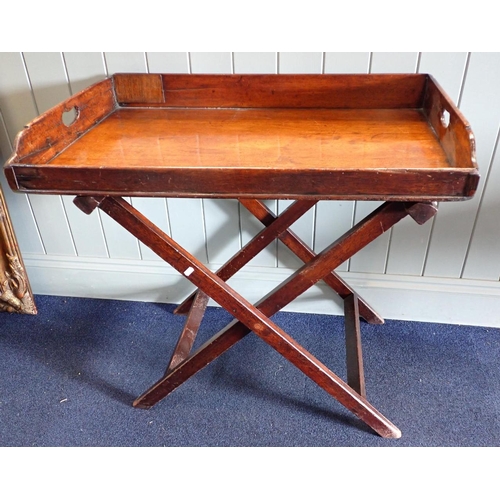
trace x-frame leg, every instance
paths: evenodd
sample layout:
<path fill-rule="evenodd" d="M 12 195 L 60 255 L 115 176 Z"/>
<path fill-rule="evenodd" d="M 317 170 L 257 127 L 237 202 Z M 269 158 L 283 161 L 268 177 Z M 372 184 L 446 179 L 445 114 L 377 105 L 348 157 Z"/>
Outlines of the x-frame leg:
<path fill-rule="evenodd" d="M 307 263 L 254 307 L 224 282 L 121 198 L 106 197 L 102 198 L 76 198 L 75 203 L 88 214 L 97 205 L 177 270 L 183 274 L 196 286 L 212 298 L 237 319 L 212 338 L 187 359 L 176 366 L 153 386 L 135 401 L 134 405 L 140 407 L 150 407 L 246 335 L 249 331 L 253 331 L 380 435 L 386 437 L 399 437 L 401 432 L 364 398 L 297 343 L 268 318 L 274 314 L 378 236 L 415 209 L 415 203 L 406 204 L 399 202 L 385 203 L 326 249 Z"/>
<path fill-rule="evenodd" d="M 245 265 L 272 241 L 278 238 L 305 263 L 315 257 L 315 253 L 299 238 L 289 229 L 290 225 L 317 203 L 317 201 L 305 200 L 296 201 L 277 217 L 262 201 L 251 199 L 239 199 L 240 203 L 265 226 L 262 230 L 238 252 L 225 263 L 216 273 L 219 277 L 226 281 Z M 208 303 L 208 297 L 197 289 L 174 310 L 174 314 L 187 314 L 187 318 L 172 357 L 176 364 L 189 356 L 188 346 L 192 346 Z M 343 299 L 353 296 L 355 292 L 351 289 L 352 288 L 333 271 L 323 278 L 324 282 Z M 382 324 L 384 320 L 356 293 L 357 308 L 355 312 L 371 324 Z M 349 378 L 348 383 L 355 389 L 360 386 L 361 382 L 352 383 Z M 346 328 L 346 336 L 350 336 L 352 331 Z M 351 357 L 347 356 L 347 362 L 351 363 Z M 357 365 L 362 361 L 356 360 Z"/>
<path fill-rule="evenodd" d="M 270 209 L 261 201 L 252 199 L 240 199 L 239 202 L 267 228 L 272 227 L 278 219 L 282 219 L 287 213 L 291 207 L 286 210 L 279 216 L 274 215 Z M 288 228 L 281 231 L 277 236 L 296 256 L 306 263 L 315 257 L 315 253 L 299 238 Z M 343 299 L 354 293 L 349 285 L 333 271 L 323 278 L 323 281 Z M 368 323 L 377 324 L 383 324 L 383 318 L 375 311 L 358 295 L 358 300 L 360 316 L 364 318 Z M 239 252 L 227 262 L 217 273 L 221 277 L 226 280 L 242 267 L 241 262 L 236 262 L 236 258 L 243 252 Z M 189 310 L 193 302 L 196 292 L 196 290 L 176 308 L 174 313 L 179 314 L 186 314 Z M 266 233 L 266 228 L 253 238 L 246 247 L 253 245 L 254 242 L 261 240 L 262 235 Z M 222 270 L 226 271 L 231 268 L 231 273 L 221 273 Z M 292 207 L 296 204 L 305 202 L 301 201 L 293 203 Z"/>
<path fill-rule="evenodd" d="M 303 200 L 295 202 L 282 213 L 280 217 L 276 217 L 261 231 L 217 271 L 217 276 L 226 281 L 247 264 L 253 258 L 284 232 L 292 224 L 317 203 L 317 200 Z M 173 354 L 171 363 L 177 364 L 188 357 L 208 304 L 208 296 L 197 289 L 174 310 L 174 314 L 187 314 L 186 321 Z M 171 369 L 170 364 L 166 374 Z"/>

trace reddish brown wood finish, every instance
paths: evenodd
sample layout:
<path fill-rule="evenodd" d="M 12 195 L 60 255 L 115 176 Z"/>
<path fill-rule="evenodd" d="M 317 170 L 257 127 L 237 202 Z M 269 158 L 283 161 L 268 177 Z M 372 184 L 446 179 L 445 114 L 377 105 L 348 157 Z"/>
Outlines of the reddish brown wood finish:
<path fill-rule="evenodd" d="M 436 202 L 431 202 L 427 203 L 419 203 L 413 204 L 408 206 L 407 210 L 409 215 L 420 225 L 422 225 L 430 219 L 436 214 L 438 209 Z"/>
<path fill-rule="evenodd" d="M 424 115 L 418 110 L 402 110 L 266 109 L 146 109 L 119 109 L 52 161 L 51 165 L 68 166 L 95 166 L 104 165 L 108 168 L 123 167 L 205 167 L 207 176 L 214 167 L 222 168 L 235 167 L 242 168 L 342 170 L 387 169 L 407 168 L 427 170 L 449 168 L 446 157 Z"/>
<path fill-rule="evenodd" d="M 357 392 L 366 399 L 366 392 L 361 341 L 361 333 L 359 319 L 359 315 L 358 300 L 356 294 L 351 294 L 344 299 L 345 327 L 346 360 L 347 370 L 347 383 Z"/>
<path fill-rule="evenodd" d="M 136 105 L 141 106 L 144 102 L 144 94 L 150 95 L 153 86 L 156 105 L 174 107 L 251 108 L 340 108 L 371 109 L 417 108 L 421 107 L 426 85 L 426 74 L 370 75 L 187 75 L 179 74 L 161 75 L 163 83 L 163 96 L 159 92 L 158 75 L 149 75 L 141 76 L 125 74 L 115 74 L 114 79 L 117 90 L 117 100 L 122 105 Z"/>
<path fill-rule="evenodd" d="M 257 200 L 253 200 L 239 199 L 240 203 L 262 223 L 269 228 L 278 228 L 282 233 L 275 232 L 269 233 L 265 230 L 258 234 L 246 247 L 253 246 L 254 242 L 260 242 L 259 246 L 254 249 L 259 251 L 269 244 L 270 240 L 269 237 L 273 234 L 278 238 L 306 264 L 317 255 L 289 229 L 282 230 L 285 227 L 289 227 L 293 220 L 288 217 L 287 213 L 293 205 L 278 217 L 283 222 L 282 217 L 287 216 L 288 222 L 288 226 L 276 226 L 277 217 L 261 202 Z M 334 272 L 333 272 L 323 278 L 323 281 L 331 287 L 340 297 L 344 298 L 353 293 L 351 287 Z M 361 312 L 361 316 L 368 322 L 374 324 L 383 324 L 383 318 L 366 303 L 362 298 L 358 296 L 359 307 Z M 222 269 L 216 273 L 226 281 L 231 276 L 244 266 L 245 262 L 237 262 L 233 257 L 224 267 L 230 266 L 231 274 L 221 274 Z M 174 311 L 175 314 L 185 314 L 190 310 L 195 293 L 193 293 L 180 304 Z M 248 257 L 247 262 L 257 254 Z"/>
<path fill-rule="evenodd" d="M 128 74 L 126 75 L 116 75 L 113 78 L 117 100 L 120 104 L 132 102 L 140 100 L 141 105 L 148 104 L 160 103 L 164 102 L 163 89 L 163 84 L 161 75 L 153 74 Z"/>
<path fill-rule="evenodd" d="M 468 123 L 433 79 L 427 75 L 159 75 L 121 74 L 90 87 L 39 117 L 19 134 L 15 153 L 6 165 L 6 175 L 12 188 L 24 192 L 66 194 L 151 196 L 280 198 L 297 199 L 452 200 L 468 198 L 474 194 L 478 180 L 473 137 Z M 62 111 L 74 107 L 80 111 L 74 124 L 67 126 L 61 122 Z M 450 112 L 450 124 L 445 128 L 441 119 L 444 109 Z"/>
<path fill-rule="evenodd" d="M 209 300 L 209 296 L 202 291 L 198 290 L 193 299 L 191 305 L 186 321 L 171 358 L 170 362 L 165 373 L 166 374 L 170 373 L 173 369 L 186 359 L 188 358 L 195 340 Z"/>
<path fill-rule="evenodd" d="M 87 215 L 90 215 L 99 205 L 104 199 L 104 197 L 100 196 L 93 197 L 89 196 L 90 197 L 86 197 L 80 196 L 82 197 L 76 197 L 73 201 L 76 206 L 83 212 Z"/>
<path fill-rule="evenodd" d="M 34 166 L 28 167 L 13 166 L 6 170 L 6 175 L 17 191 L 29 193 L 95 195 L 116 196 L 123 194 L 134 196 L 227 198 L 280 199 L 314 199 L 421 201 L 453 201 L 466 199 L 473 195 L 477 186 L 478 178 L 474 171 L 432 170 L 333 170 L 272 170 L 264 168 L 248 170 L 239 168 L 213 169 L 208 173 L 205 168 L 151 168 L 147 167 L 102 169 L 97 172 L 95 168 L 81 167 L 62 167 L 49 165 L 45 167 Z"/>
<path fill-rule="evenodd" d="M 68 146 L 76 141 L 104 118 L 116 109 L 116 103 L 111 79 L 107 79 L 82 91 L 46 112 L 26 126 L 24 130 L 18 134 L 14 148 L 14 152 L 8 163 L 17 163 L 42 165 L 46 163 Z M 77 117 L 73 124 L 66 126 L 63 121 L 63 113 L 76 108 Z"/>
<path fill-rule="evenodd" d="M 435 80 L 429 75 L 427 85 L 427 89 L 423 105 L 423 110 L 430 124 L 435 132 L 451 166 L 454 167 L 477 168 L 475 145 L 475 140 L 470 125 L 458 108 L 456 108 L 451 100 Z M 446 113 L 450 114 L 446 121 Z M 449 120 L 449 124 L 445 123 Z"/>

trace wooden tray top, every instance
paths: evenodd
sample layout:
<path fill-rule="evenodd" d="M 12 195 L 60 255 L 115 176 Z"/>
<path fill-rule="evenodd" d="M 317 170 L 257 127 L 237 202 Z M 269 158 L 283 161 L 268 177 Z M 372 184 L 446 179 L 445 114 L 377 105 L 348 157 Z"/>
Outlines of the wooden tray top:
<path fill-rule="evenodd" d="M 475 160 L 474 139 L 469 124 L 431 76 L 419 74 L 403 75 L 188 75 L 118 74 L 88 88 L 45 113 L 28 125 L 17 137 L 15 151 L 6 165 L 6 174 L 12 188 L 17 191 L 62 194 L 96 194 L 142 196 L 220 197 L 410 200 L 450 200 L 470 198 L 474 193 L 479 177 Z M 77 119 L 69 125 L 64 124 L 62 115 L 73 109 Z"/>

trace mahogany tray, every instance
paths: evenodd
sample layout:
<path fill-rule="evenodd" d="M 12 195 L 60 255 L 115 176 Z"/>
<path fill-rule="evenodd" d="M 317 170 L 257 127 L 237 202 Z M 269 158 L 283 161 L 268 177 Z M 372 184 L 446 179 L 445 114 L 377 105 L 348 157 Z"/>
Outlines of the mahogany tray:
<path fill-rule="evenodd" d="M 34 120 L 18 134 L 14 153 L 4 167 L 10 186 L 16 191 L 34 193 L 190 197 L 273 199 L 352 199 L 422 201 L 458 200 L 473 197 L 479 178 L 475 157 L 474 139 L 469 124 L 435 80 L 427 74 L 346 75 L 218 75 L 116 74 L 71 97 Z M 63 117 L 73 111 L 75 118 L 69 125 Z"/>

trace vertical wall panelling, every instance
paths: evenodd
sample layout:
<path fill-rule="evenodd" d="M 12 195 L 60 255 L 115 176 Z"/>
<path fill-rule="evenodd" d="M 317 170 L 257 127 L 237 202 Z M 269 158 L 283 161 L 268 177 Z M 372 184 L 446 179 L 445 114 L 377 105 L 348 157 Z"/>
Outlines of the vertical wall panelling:
<path fill-rule="evenodd" d="M 207 244 L 208 261 L 213 264 L 222 265 L 240 249 L 239 203 L 235 200 L 222 200 L 204 199 L 202 204 L 204 213 Z"/>
<path fill-rule="evenodd" d="M 476 137 L 477 157 L 481 178 L 475 197 L 467 202 L 441 203 L 439 212 L 435 221 L 430 243 L 424 274 L 430 276 L 457 278 L 461 276 L 485 182 L 488 177 L 488 171 L 495 145 L 500 119 L 500 95 L 498 91 L 500 78 L 500 53 L 471 53 L 460 103 L 460 108 L 469 121 Z M 486 242 L 480 242 L 483 249 L 480 254 L 471 246 L 470 259 L 464 276 L 472 272 L 475 259 L 480 260 L 488 254 Z M 498 217 L 494 209 L 485 217 Z M 478 266 L 488 267 L 491 261 L 485 261 Z"/>
<path fill-rule="evenodd" d="M 316 214 L 316 207 L 314 207 L 309 210 L 299 219 L 294 223 L 289 228 L 311 248 L 314 248 L 314 222 Z M 290 268 L 294 269 L 299 267 L 302 265 L 302 261 L 291 252 L 285 245 L 278 241 L 278 267 Z M 278 213 L 282 213 L 293 201 L 288 200 L 278 200 Z"/>
<path fill-rule="evenodd" d="M 77 208 L 73 202 L 74 196 L 61 196 L 62 200 L 71 230 L 76 249 L 77 255 L 84 257 L 107 257 L 108 253 L 104 237 L 100 214 L 97 210 L 90 215 L 86 215 Z"/>
<path fill-rule="evenodd" d="M 49 255 L 60 255 L 75 256 L 77 253 L 62 197 L 58 196 L 30 195 L 30 200 L 46 253 Z"/>
<path fill-rule="evenodd" d="M 13 192 L 7 182 L 2 167 L 12 152 L 12 144 L 10 140 L 2 113 L 0 108 L 0 185 L 3 191 L 5 200 L 7 204 L 18 242 L 22 253 L 42 254 L 45 253 L 28 198 L 24 195 Z"/>
<path fill-rule="evenodd" d="M 2 121 L 0 131 L 2 138 L 1 146 L 4 162 L 11 153 L 12 144 L 16 135 L 23 127 L 27 123 L 35 118 L 37 114 L 22 57 L 21 53 L 0 52 L 0 108 L 2 115 Z M 24 195 L 16 194 L 11 191 L 2 172 L 0 178 L 4 187 L 4 193 L 22 253 L 44 254 L 45 252 L 33 213 L 29 197 Z"/>
<path fill-rule="evenodd" d="M 390 237 L 390 231 L 387 231 L 352 257 L 349 264 L 349 271 L 354 272 L 360 272 L 384 274 L 386 268 Z M 368 201 L 356 202 L 355 208 L 354 225 L 367 216 L 381 204 L 380 202 Z"/>
<path fill-rule="evenodd" d="M 207 258 L 204 221 L 202 203 L 200 199 L 189 199 L 169 198 L 166 202 L 166 208 L 161 215 L 157 214 L 160 218 L 166 216 L 169 226 L 170 235 L 195 256 L 203 262 L 207 262 Z M 186 52 L 177 53 L 149 52 L 146 55 L 150 73 L 190 73 L 190 55 Z M 143 258 L 147 259 L 149 254 L 148 251 L 143 249 Z"/>
<path fill-rule="evenodd" d="M 170 235 L 171 233 L 167 210 L 166 200 L 163 198 L 141 198 L 132 198 L 132 205 L 152 222 L 166 233 Z M 161 261 L 162 259 L 148 247 L 140 243 L 142 260 L 154 260 Z"/>
<path fill-rule="evenodd" d="M 317 206 L 315 224 L 314 250 L 317 254 L 320 252 L 352 227 L 353 223 L 354 210 L 355 204 L 351 201 L 320 201 Z M 347 271 L 348 267 L 348 260 L 337 268 L 341 271 Z"/>
<path fill-rule="evenodd" d="M 420 58 L 419 73 L 427 73 L 435 77 L 443 89 L 448 94 L 455 104 L 458 104 L 461 90 L 462 88 L 468 55 L 466 52 L 454 52 L 450 53 L 436 52 L 423 52 Z"/>
<path fill-rule="evenodd" d="M 261 231 L 264 227 L 253 215 L 249 213 L 245 207 L 240 206 L 241 244 L 245 245 L 256 235 Z M 274 241 L 264 250 L 257 255 L 249 264 L 253 266 L 270 267 L 277 267 L 277 242 Z M 277 213 L 277 204 L 276 200 L 266 200 L 264 202 L 269 209 L 275 214 Z"/>
<path fill-rule="evenodd" d="M 38 114 L 42 113 L 70 96 L 70 92 L 61 53 L 38 53 L 26 52 L 24 56 L 26 69 L 33 93 Z M 30 195 L 30 200 L 38 226 L 47 254 L 56 255 L 76 255 L 76 249 L 63 202 L 62 197 L 58 196 Z"/>
<path fill-rule="evenodd" d="M 146 57 L 144 52 L 105 52 L 104 55 L 107 71 L 110 76 L 115 73 L 124 73 L 147 72 Z"/>
<path fill-rule="evenodd" d="M 188 54 L 185 52 L 174 52 L 170 53 L 158 52 L 149 52 L 146 54 L 150 73 L 189 73 Z"/>
<path fill-rule="evenodd" d="M 347 74 L 356 73 L 367 73 L 369 69 L 370 53 L 366 52 L 327 52 L 325 55 L 325 59 L 324 72 L 327 73 Z"/>
<path fill-rule="evenodd" d="M 279 63 L 278 72 L 283 74 L 288 73 L 288 74 L 299 73 L 321 73 L 323 69 L 323 52 L 279 52 Z"/>
<path fill-rule="evenodd" d="M 226 200 L 204 199 L 202 201 L 206 235 L 206 244 L 209 264 L 222 264 L 240 249 L 240 238 L 239 205 L 236 200 Z M 232 73 L 232 54 L 228 52 L 192 52 L 190 56 L 192 73 Z M 199 137 L 201 153 L 205 147 L 211 146 L 203 136 Z"/>
<path fill-rule="evenodd" d="M 273 52 L 236 52 L 233 54 L 234 72 L 244 74 L 244 73 L 269 74 L 277 73 L 277 54 Z M 256 234 L 262 230 L 264 226 L 242 206 L 240 206 L 240 221 L 241 243 L 243 245 L 247 244 Z M 256 256 L 250 263 L 253 266 L 276 267 L 277 263 L 277 243 L 273 242 L 263 251 Z M 277 202 L 274 200 L 269 200 L 264 203 L 276 214 L 277 212 Z"/>
<path fill-rule="evenodd" d="M 200 199 L 188 198 L 184 199 L 170 198 L 167 200 L 171 234 L 174 239 L 199 260 L 205 263 L 207 262 L 207 254 L 203 210 L 203 206 Z"/>
<path fill-rule="evenodd" d="M 141 259 L 141 254 L 138 240 L 106 214 L 102 211 L 101 217 L 104 234 L 107 247 L 110 259 Z M 127 202 L 131 203 L 131 199 L 128 197 L 124 198 Z"/>
<path fill-rule="evenodd" d="M 387 274 L 414 275 L 421 275 L 423 271 L 431 232 L 433 225 L 433 219 L 420 227 L 412 218 L 405 218 L 392 229 L 391 241 L 387 265 Z M 459 96 L 463 81 L 467 58 L 467 53 L 451 53 L 423 52 L 420 57 L 419 72 L 432 74 L 454 102 L 458 103 Z"/>
<path fill-rule="evenodd" d="M 28 78 L 26 74 L 23 58 L 21 53 L 6 52 L 0 52 L 0 106 L 9 137 L 13 141 L 18 132 L 29 122 L 37 116 L 37 112 Z"/>
<path fill-rule="evenodd" d="M 415 73 L 417 69 L 417 65 L 419 57 L 418 52 L 375 52 L 372 54 L 371 65 L 371 73 Z"/>
<path fill-rule="evenodd" d="M 28 75 L 34 95 L 38 113 L 43 113 L 71 95 L 69 86 L 63 61 L 62 54 L 54 52 L 24 52 L 24 58 Z"/>
<path fill-rule="evenodd" d="M 500 188 L 500 153 L 497 141 L 488 181 L 484 188 L 476 223 L 471 239 L 462 277 L 468 279 L 499 280 L 500 274 L 500 206 L 498 193 Z"/>
<path fill-rule="evenodd" d="M 315 236 L 314 240 L 315 246 L 314 251 L 319 252 L 350 228 L 353 224 L 353 220 L 355 203 L 350 201 L 322 201 L 317 206 L 315 225 Z M 370 53 L 366 52 L 328 53 L 325 54 L 325 60 L 324 69 L 325 73 L 367 73 L 369 67 Z M 349 263 L 348 261 L 339 266 L 339 270 L 347 271 Z"/>
<path fill-rule="evenodd" d="M 233 55 L 234 73 L 243 74 L 268 74 L 277 73 L 277 60 L 276 53 L 272 52 L 235 52 Z"/>
<path fill-rule="evenodd" d="M 500 54 L 472 54 L 469 71 L 480 65 L 488 65 L 488 73 L 485 69 L 485 77 L 489 79 L 487 96 L 477 99 L 477 105 L 481 109 L 483 105 L 494 109 L 494 113 L 489 119 L 489 124 L 480 120 L 478 111 L 469 118 L 473 129 L 480 127 L 476 133 L 480 134 L 477 140 L 479 166 L 483 177 L 483 189 L 479 194 L 479 206 L 463 272 L 461 277 L 473 279 L 498 280 L 500 275 L 500 205 L 499 201 L 500 179 L 500 153 L 499 149 L 500 99 L 498 92 L 498 83 L 500 79 Z M 465 88 L 462 100 L 462 107 L 465 113 L 472 113 L 472 100 Z M 488 161 L 487 154 L 496 128 L 497 132 L 493 152 Z M 496 87 L 495 95 L 491 97 L 492 87 Z M 472 81 L 473 74 L 469 83 L 479 85 L 478 81 Z M 484 101 L 488 96 L 491 100 L 488 104 Z M 482 129 L 488 126 L 488 131 Z"/>
<path fill-rule="evenodd" d="M 355 255 L 351 260 L 349 266 L 349 270 L 354 272 L 385 273 L 386 270 L 391 231 L 388 231 Z M 370 71 L 373 73 L 412 73 L 416 71 L 418 59 L 418 53 L 410 53 L 376 52 L 372 54 Z M 381 204 L 377 202 L 357 202 L 355 209 L 355 222 L 356 224 Z"/>
<path fill-rule="evenodd" d="M 279 65 L 278 69 L 279 73 L 322 73 L 323 69 L 323 53 L 319 52 L 310 53 L 308 52 L 279 52 Z M 316 207 L 313 207 L 290 227 L 309 247 L 313 248 L 314 244 L 314 222 L 316 214 Z M 278 244 L 278 266 L 288 268 L 297 268 L 302 263 L 289 249 L 280 242 Z M 280 213 L 290 205 L 291 201 L 281 199 L 278 203 L 278 212 Z"/>
<path fill-rule="evenodd" d="M 194 73 L 225 74 L 232 73 L 232 54 L 229 52 L 190 52 L 191 72 Z"/>
<path fill-rule="evenodd" d="M 99 52 L 90 52 L 86 53 L 78 52 L 64 52 L 63 55 L 68 76 L 71 93 L 74 94 L 99 81 L 106 77 L 106 68 L 104 62 L 103 54 Z"/>

